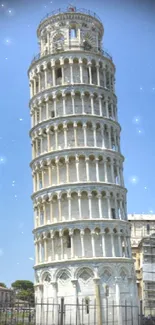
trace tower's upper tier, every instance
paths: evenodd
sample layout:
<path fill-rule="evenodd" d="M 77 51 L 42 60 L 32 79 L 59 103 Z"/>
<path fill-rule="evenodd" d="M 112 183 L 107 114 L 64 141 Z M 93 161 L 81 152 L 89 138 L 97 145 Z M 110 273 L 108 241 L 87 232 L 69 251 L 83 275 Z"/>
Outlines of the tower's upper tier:
<path fill-rule="evenodd" d="M 67 50 L 87 50 L 96 49 L 97 52 L 102 50 L 102 41 L 104 30 L 102 23 L 97 15 L 89 10 L 83 9 L 78 9 L 75 7 L 69 7 L 63 10 L 59 9 L 49 14 L 41 21 L 37 30 L 37 35 L 39 39 L 40 51 L 40 55 L 58 53 Z"/>

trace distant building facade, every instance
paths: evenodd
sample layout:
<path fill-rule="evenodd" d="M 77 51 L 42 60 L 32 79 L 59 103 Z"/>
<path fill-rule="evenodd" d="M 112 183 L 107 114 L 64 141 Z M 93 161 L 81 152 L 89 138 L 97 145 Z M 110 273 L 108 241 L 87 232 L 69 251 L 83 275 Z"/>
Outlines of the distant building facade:
<path fill-rule="evenodd" d="M 12 289 L 5 288 L 0 286 L 0 305 L 4 304 L 9 303 L 11 302 L 14 296 L 14 293 Z"/>
<path fill-rule="evenodd" d="M 151 214 L 152 215 L 142 214 L 128 214 L 128 220 L 132 223 L 131 234 L 131 240 L 132 254 L 135 261 L 135 267 L 136 271 L 138 292 L 139 298 L 143 300 L 144 314 L 148 314 L 152 313 L 152 308 L 155 303 L 155 215 Z"/>

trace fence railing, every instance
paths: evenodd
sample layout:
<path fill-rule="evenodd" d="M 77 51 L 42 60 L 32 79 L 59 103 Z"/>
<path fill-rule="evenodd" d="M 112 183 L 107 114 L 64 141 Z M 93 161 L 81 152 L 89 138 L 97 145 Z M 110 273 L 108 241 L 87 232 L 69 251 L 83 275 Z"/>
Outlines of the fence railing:
<path fill-rule="evenodd" d="M 47 50 L 34 56 L 31 62 L 31 64 L 36 61 L 45 56 L 47 56 L 51 54 L 57 54 L 68 51 L 72 50 L 76 51 L 77 50 L 81 51 L 90 52 L 94 54 L 100 54 L 109 59 L 112 61 L 112 57 L 108 52 L 103 49 L 101 49 L 94 47 L 86 47 L 81 45 L 77 46 L 66 46 L 66 44 L 63 48 L 63 46 L 59 48 L 55 48 L 50 51 Z"/>
<path fill-rule="evenodd" d="M 125 304 L 121 305 L 117 305 L 113 302 L 107 302 L 101 306 L 96 305 L 96 303 L 92 304 L 86 303 L 84 300 L 80 303 L 74 304 L 64 303 L 63 297 L 58 303 L 46 302 L 42 301 L 36 303 L 35 307 L 29 304 L 23 305 L 20 303 L 16 305 L 0 305 L 0 325 L 22 325 L 26 324 L 33 325 L 33 324 L 40 325 L 100 325 L 98 324 L 107 325 L 141 325 L 139 322 L 139 310 L 137 306 L 131 305 L 125 302 Z"/>
<path fill-rule="evenodd" d="M 155 306 L 151 308 L 152 317 L 150 313 L 150 315 L 146 317 L 143 315 L 142 306 L 142 302 L 139 306 L 135 306 L 125 301 L 124 304 L 119 305 L 112 301 L 105 300 L 105 303 L 100 306 L 97 305 L 96 302 L 90 304 L 85 301 L 78 302 L 75 304 L 64 303 L 64 299 L 62 297 L 58 303 L 48 301 L 44 301 L 36 302 L 35 306 L 31 303 L 6 303 L 0 304 L 0 325 L 155 325 L 155 317 L 153 316 L 155 313 Z"/>
<path fill-rule="evenodd" d="M 66 8 L 60 8 L 53 11 L 47 14 L 41 19 L 40 23 L 49 17 L 53 16 L 54 15 L 66 13 L 81 13 L 86 14 L 93 17 L 94 18 L 98 19 L 101 23 L 102 22 L 98 15 L 90 10 L 89 10 L 82 8 L 71 7 L 73 6 Z"/>

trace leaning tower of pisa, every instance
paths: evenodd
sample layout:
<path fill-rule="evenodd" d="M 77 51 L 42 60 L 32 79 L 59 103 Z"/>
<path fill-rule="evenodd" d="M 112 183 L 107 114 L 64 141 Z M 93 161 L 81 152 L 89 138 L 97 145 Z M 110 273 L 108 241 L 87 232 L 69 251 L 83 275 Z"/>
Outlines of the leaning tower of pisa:
<path fill-rule="evenodd" d="M 115 66 L 111 56 L 104 50 L 102 41 L 104 29 L 99 17 L 92 12 L 71 7 L 64 10 L 59 10 L 48 15 L 41 21 L 37 30 L 37 35 L 39 40 L 40 52 L 32 61 L 28 72 L 30 83 L 30 102 L 31 126 L 30 135 L 32 142 L 32 160 L 31 164 L 33 180 L 33 192 L 32 196 L 34 211 L 35 275 L 35 291 L 36 299 L 44 301 L 48 298 L 57 305 L 63 296 L 66 303 L 91 304 L 95 300 L 103 306 L 108 299 L 109 304 L 113 302 L 118 305 L 127 301 L 136 302 L 137 297 L 135 276 L 130 244 L 130 226 L 127 219 L 126 194 L 123 177 L 123 163 L 124 159 L 120 149 L 120 133 L 121 129 L 117 117 L 117 98 L 115 92 Z"/>

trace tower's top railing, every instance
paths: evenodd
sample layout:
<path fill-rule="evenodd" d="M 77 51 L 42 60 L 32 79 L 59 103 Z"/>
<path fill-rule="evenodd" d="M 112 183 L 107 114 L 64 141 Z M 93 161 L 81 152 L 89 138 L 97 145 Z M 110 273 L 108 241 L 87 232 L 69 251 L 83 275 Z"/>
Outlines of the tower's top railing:
<path fill-rule="evenodd" d="M 103 49 L 95 48 L 83 48 L 85 47 L 81 45 L 76 48 L 74 45 L 73 49 L 71 46 L 63 48 L 58 49 L 60 50 L 54 49 L 51 51 L 49 51 L 47 50 L 34 56 L 31 62 L 31 64 L 38 60 L 51 54 L 58 54 L 67 51 L 76 50 L 89 52 L 90 51 L 91 53 L 98 54 L 102 55 L 112 61 L 112 57 L 108 52 Z"/>
<path fill-rule="evenodd" d="M 45 17 L 41 19 L 40 23 L 41 23 L 46 19 L 49 17 L 60 14 L 67 13 L 81 13 L 86 14 L 92 17 L 97 19 L 98 20 L 102 23 L 102 22 L 98 15 L 90 10 L 82 8 L 77 8 L 73 6 L 70 6 L 66 8 L 60 8 L 53 11 L 47 14 L 46 15 Z"/>

